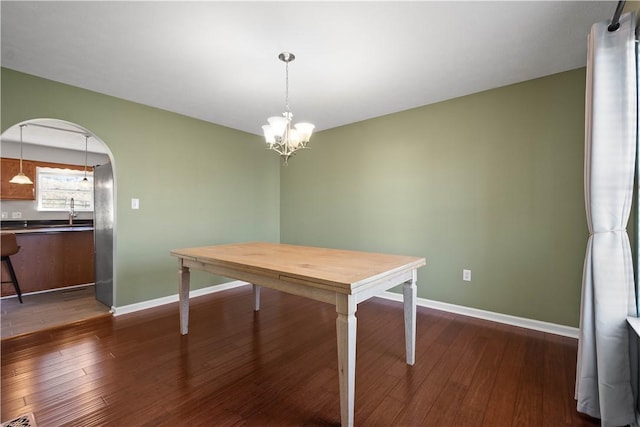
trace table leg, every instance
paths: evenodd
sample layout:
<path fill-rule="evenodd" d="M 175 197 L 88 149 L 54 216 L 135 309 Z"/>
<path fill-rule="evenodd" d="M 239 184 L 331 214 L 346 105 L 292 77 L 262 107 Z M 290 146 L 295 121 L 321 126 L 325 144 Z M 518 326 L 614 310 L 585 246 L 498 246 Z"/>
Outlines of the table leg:
<path fill-rule="evenodd" d="M 356 341 L 357 321 L 355 314 L 356 310 L 356 304 L 353 296 L 344 294 L 336 294 L 336 310 L 338 314 L 336 322 L 337 332 L 337 346 L 339 375 L 340 397 L 341 423 L 342 427 L 353 426 L 354 422 L 355 380 Z"/>
<path fill-rule="evenodd" d="M 254 284 L 252 284 L 253 293 L 254 301 L 254 311 L 259 311 L 260 307 L 260 290 L 261 290 L 260 286 L 258 286 Z"/>
<path fill-rule="evenodd" d="M 189 302 L 190 280 L 190 272 L 189 268 L 182 265 L 182 261 L 180 258 L 179 263 L 178 277 L 179 291 L 179 299 L 180 321 L 181 334 L 185 336 L 188 332 L 189 312 Z"/>
<path fill-rule="evenodd" d="M 404 312 L 405 332 L 406 354 L 406 361 L 408 365 L 414 365 L 415 361 L 416 320 L 416 295 L 417 291 L 416 284 L 417 273 L 414 269 L 411 281 L 405 282 L 403 286 L 403 298 Z"/>

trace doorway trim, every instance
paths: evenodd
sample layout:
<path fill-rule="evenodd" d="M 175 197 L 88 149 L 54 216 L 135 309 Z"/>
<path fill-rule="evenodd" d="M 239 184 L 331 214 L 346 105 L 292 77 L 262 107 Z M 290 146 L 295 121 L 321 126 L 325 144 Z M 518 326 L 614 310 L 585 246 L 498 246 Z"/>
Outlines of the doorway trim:
<path fill-rule="evenodd" d="M 48 125 L 57 123 L 75 128 L 80 132 L 88 135 L 104 147 L 112 167 L 113 191 L 111 198 L 113 205 L 113 223 L 112 250 L 110 254 L 112 267 L 112 303 L 110 309 L 113 314 L 115 307 L 115 302 L 117 299 L 117 280 L 115 272 L 117 271 L 116 265 L 117 259 L 116 255 L 117 247 L 116 243 L 117 215 L 117 196 L 116 163 L 115 158 L 109 146 L 96 134 L 88 128 L 77 123 L 55 118 L 34 118 L 19 122 L 7 127 L 1 134 L 2 139 L 5 139 L 6 133 L 22 125 L 36 124 L 42 125 L 44 121 Z M 56 147 L 55 145 L 43 144 L 39 144 L 37 142 L 25 142 L 25 144 Z M 57 148 L 69 149 L 65 147 L 59 147 Z"/>

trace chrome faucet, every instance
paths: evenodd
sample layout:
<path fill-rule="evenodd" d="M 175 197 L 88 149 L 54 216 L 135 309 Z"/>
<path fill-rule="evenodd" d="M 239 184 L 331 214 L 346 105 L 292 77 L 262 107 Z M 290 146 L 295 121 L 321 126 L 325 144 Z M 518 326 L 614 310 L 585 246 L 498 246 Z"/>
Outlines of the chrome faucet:
<path fill-rule="evenodd" d="M 70 202 L 69 221 L 69 225 L 73 225 L 73 218 L 77 217 L 77 213 L 75 211 L 74 206 L 75 202 L 73 197 L 72 199 L 71 197 Z"/>

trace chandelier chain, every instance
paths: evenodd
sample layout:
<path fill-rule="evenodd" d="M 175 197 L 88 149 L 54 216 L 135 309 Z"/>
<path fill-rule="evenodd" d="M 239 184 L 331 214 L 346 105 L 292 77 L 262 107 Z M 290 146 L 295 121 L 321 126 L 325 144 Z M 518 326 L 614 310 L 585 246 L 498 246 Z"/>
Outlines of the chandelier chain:
<path fill-rule="evenodd" d="M 289 68 L 289 63 L 288 61 L 284 64 L 286 64 L 285 79 L 286 80 L 285 84 L 286 88 L 285 94 L 285 100 L 286 112 L 290 114 L 289 95 L 289 73 L 288 66 Z"/>

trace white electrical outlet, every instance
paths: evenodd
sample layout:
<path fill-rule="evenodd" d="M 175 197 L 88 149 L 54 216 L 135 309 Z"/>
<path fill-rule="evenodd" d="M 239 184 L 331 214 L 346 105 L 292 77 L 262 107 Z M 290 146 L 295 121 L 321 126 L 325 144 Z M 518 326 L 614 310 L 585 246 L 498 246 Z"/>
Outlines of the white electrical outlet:
<path fill-rule="evenodd" d="M 8 212 L 2 212 L 1 215 L 1 219 L 8 219 Z"/>
<path fill-rule="evenodd" d="M 14 219 L 21 219 L 22 217 L 22 213 L 20 212 L 12 212 L 11 214 L 11 218 Z"/>
<path fill-rule="evenodd" d="M 463 281 L 471 281 L 471 270 L 464 269 L 463 272 Z"/>

